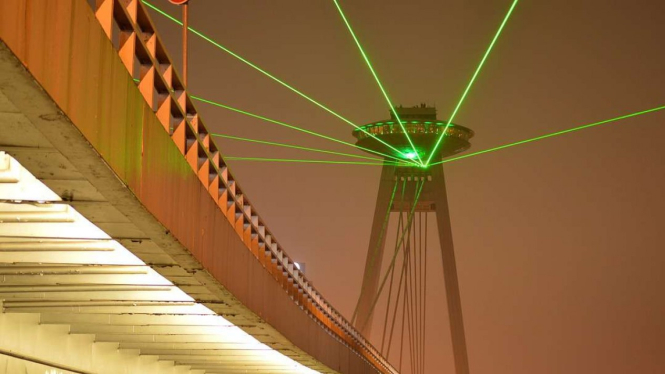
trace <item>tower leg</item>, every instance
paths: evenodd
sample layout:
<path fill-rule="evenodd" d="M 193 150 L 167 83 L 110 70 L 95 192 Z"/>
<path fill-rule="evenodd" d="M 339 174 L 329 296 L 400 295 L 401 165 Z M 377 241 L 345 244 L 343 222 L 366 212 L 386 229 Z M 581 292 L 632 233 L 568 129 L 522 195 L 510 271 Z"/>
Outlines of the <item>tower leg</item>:
<path fill-rule="evenodd" d="M 454 250 L 450 217 L 443 169 L 443 165 L 432 168 L 432 186 L 434 191 L 433 195 L 435 206 L 442 258 L 447 302 L 456 374 L 469 374 L 469 368 L 459 288 Z"/>
<path fill-rule="evenodd" d="M 395 183 L 395 166 L 383 165 L 382 171 L 370 238 L 365 266 L 361 291 L 353 320 L 355 328 L 365 337 L 369 337 L 372 325 L 372 305 L 376 296 L 379 280 L 385 245 L 385 234 L 383 229 L 386 219 L 386 215 L 391 207 L 389 206 Z"/>

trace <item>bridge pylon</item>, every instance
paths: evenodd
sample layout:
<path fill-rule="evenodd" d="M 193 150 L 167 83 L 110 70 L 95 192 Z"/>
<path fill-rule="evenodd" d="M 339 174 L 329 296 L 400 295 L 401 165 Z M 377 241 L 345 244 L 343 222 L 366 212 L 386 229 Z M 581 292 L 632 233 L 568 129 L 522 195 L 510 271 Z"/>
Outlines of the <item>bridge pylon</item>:
<path fill-rule="evenodd" d="M 433 149 L 437 138 L 445 132 L 442 144 L 432 167 L 392 162 L 401 154 L 391 153 L 397 157 L 386 158 L 382 169 L 366 258 L 361 292 L 352 320 L 356 328 L 366 337 L 370 336 L 380 297 L 383 292 L 387 292 L 387 306 L 381 315 L 385 317 L 380 345 L 382 353 L 388 357 L 392 348 L 396 322 L 402 329 L 402 340 L 407 334 L 412 372 L 423 372 L 425 363 L 424 357 L 426 308 L 427 236 L 428 216 L 434 213 L 440 247 L 456 374 L 468 374 L 469 370 L 462 310 L 447 194 L 443 165 L 435 163 L 442 158 L 464 151 L 470 147 L 468 140 L 473 136 L 473 131 L 464 127 L 436 120 L 436 109 L 422 105 L 414 108 L 395 108 L 401 118 L 373 123 L 353 132 L 359 146 L 386 153 L 389 148 L 382 140 L 399 149 L 408 150 L 404 131 L 413 138 L 417 153 L 422 149 Z M 385 251 L 389 232 L 395 231 L 394 251 Z M 397 218 L 396 230 L 389 230 L 391 219 Z M 415 159 L 412 153 L 404 152 L 400 155 L 408 159 Z M 398 127 L 400 119 L 405 128 Z M 405 324 L 409 330 L 404 332 Z"/>

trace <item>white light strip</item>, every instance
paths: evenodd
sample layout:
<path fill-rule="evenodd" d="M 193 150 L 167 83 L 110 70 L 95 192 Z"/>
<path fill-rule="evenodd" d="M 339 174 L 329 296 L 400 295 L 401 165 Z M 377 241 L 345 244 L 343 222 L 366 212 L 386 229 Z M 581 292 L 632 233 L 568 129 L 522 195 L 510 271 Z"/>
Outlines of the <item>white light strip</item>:
<path fill-rule="evenodd" d="M 146 266 L 144 262 L 69 205 L 10 156 L 0 150 L 0 262 L 11 262 L 18 257 L 22 262 L 39 264 L 49 259 L 60 264 L 117 265 Z M 159 289 L 153 292 L 159 301 L 178 302 L 190 302 L 194 304 L 179 307 L 178 313 L 187 315 L 179 321 L 185 325 L 200 326 L 204 315 L 208 315 L 213 318 L 205 318 L 207 336 L 211 336 L 212 342 L 236 344 L 238 349 L 245 349 L 255 354 L 255 358 L 268 367 L 280 366 L 295 373 L 317 373 L 257 340 L 252 336 L 203 305 L 196 303 L 193 298 L 151 268 L 145 267 L 147 273 L 142 275 L 141 286 L 166 286 L 166 290 Z M 134 274 L 118 274 L 122 277 L 131 278 Z M 53 266 L 44 265 L 52 270 Z M 49 204 L 45 202 L 53 202 L 58 204 Z"/>

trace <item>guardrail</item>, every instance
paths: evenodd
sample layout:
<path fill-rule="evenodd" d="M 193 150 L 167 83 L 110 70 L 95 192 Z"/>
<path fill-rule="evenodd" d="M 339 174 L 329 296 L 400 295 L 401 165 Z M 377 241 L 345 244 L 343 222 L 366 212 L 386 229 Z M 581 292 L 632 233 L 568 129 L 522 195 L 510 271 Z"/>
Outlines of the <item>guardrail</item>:
<path fill-rule="evenodd" d="M 163 44 L 158 36 L 146 9 L 139 0 L 97 0 L 94 10 L 96 17 L 146 101 L 200 180 L 250 251 L 298 305 L 324 329 L 383 373 L 398 373 L 384 357 L 336 310 L 321 295 L 299 271 L 292 260 L 275 239 L 234 179 L 186 91 Z"/>

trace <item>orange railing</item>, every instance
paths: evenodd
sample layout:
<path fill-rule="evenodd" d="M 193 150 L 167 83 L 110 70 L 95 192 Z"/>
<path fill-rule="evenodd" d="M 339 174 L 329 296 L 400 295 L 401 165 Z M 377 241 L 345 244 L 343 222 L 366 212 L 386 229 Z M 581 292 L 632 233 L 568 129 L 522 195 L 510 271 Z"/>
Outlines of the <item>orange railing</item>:
<path fill-rule="evenodd" d="M 113 44 L 126 68 L 135 81 L 144 98 L 189 164 L 249 250 L 300 307 L 306 313 L 316 320 L 320 326 L 383 373 L 398 373 L 388 362 L 338 311 L 333 308 L 298 270 L 291 259 L 275 239 L 234 179 L 186 91 L 163 44 L 158 36 L 146 9 L 139 0 L 97 0 L 95 14 L 104 31 Z"/>

